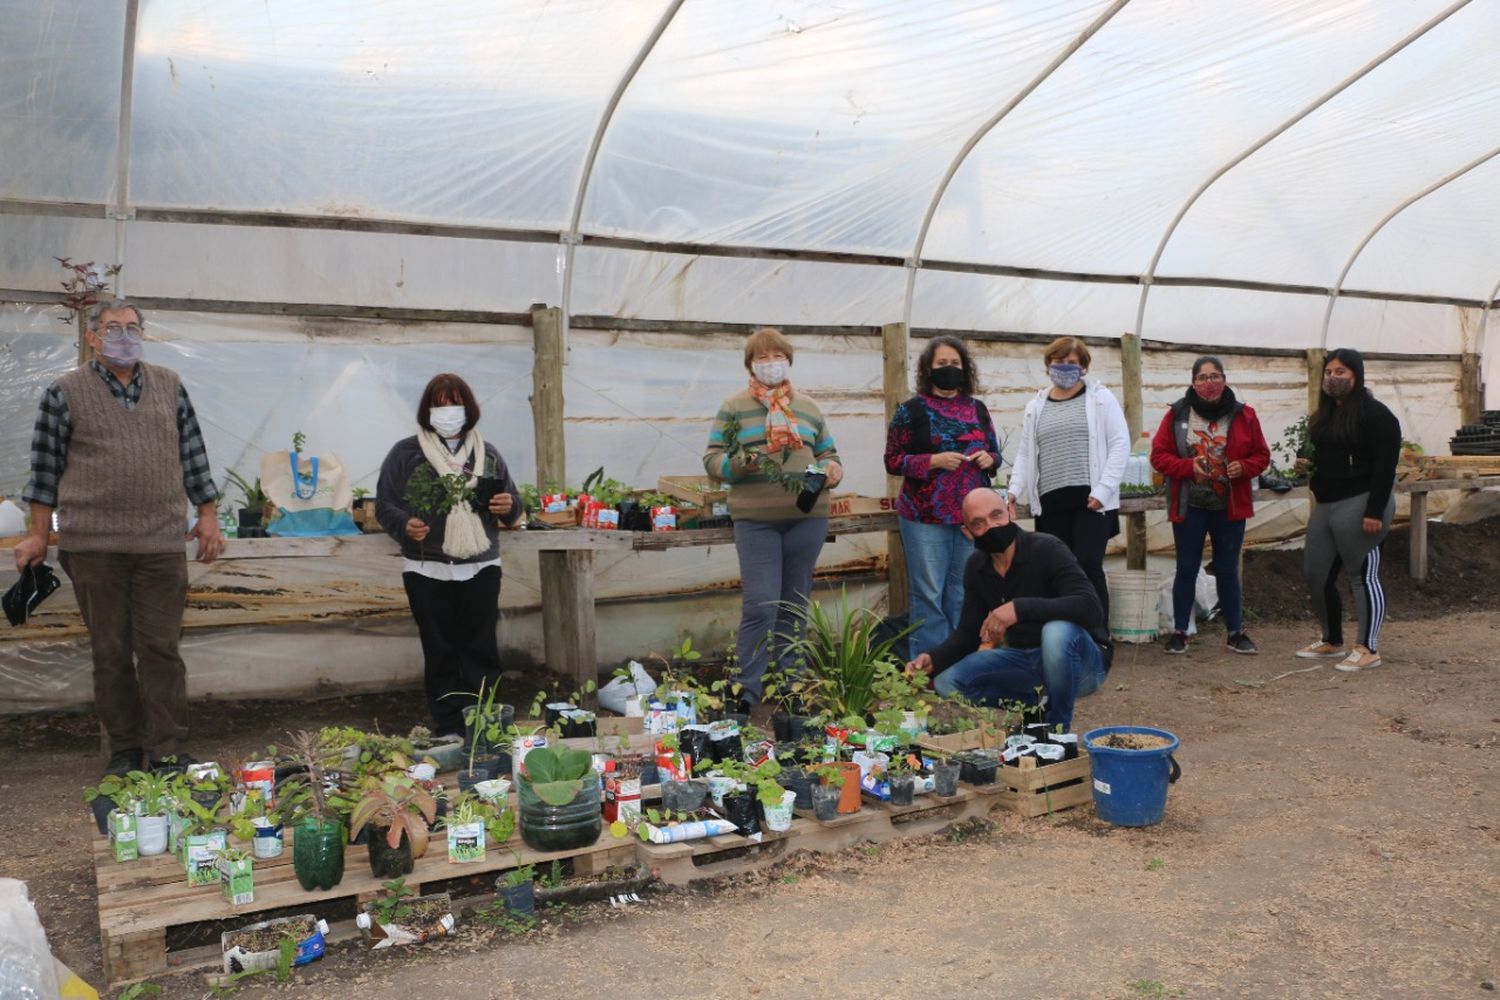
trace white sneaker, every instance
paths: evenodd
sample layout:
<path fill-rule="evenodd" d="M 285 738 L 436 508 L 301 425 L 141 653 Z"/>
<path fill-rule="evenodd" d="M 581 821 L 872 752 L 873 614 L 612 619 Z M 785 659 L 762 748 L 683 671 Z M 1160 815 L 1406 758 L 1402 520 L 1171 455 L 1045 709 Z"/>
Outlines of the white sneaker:
<path fill-rule="evenodd" d="M 1342 661 L 1335 665 L 1335 669 L 1345 672 L 1355 672 L 1380 666 L 1382 662 L 1378 654 L 1360 645 L 1356 645 Z"/>
<path fill-rule="evenodd" d="M 1344 657 L 1348 654 L 1346 650 L 1326 641 L 1320 640 L 1309 645 L 1297 651 L 1295 655 L 1300 658 L 1323 658 Z"/>

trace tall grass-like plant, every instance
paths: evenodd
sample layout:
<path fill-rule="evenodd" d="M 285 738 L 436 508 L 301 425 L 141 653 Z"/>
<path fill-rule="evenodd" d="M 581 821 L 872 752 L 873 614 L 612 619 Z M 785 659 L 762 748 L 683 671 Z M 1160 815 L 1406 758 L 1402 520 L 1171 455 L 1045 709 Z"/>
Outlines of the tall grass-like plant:
<path fill-rule="evenodd" d="M 883 674 L 902 670 L 891 650 L 897 642 L 912 631 L 910 627 L 885 639 L 876 638 L 883 620 L 868 608 L 849 606 L 846 591 L 841 591 L 835 614 L 831 615 L 821 602 L 810 600 L 803 606 L 790 601 L 777 603 L 793 616 L 792 634 L 777 633 L 782 649 L 802 664 L 802 668 L 814 683 L 815 699 L 830 717 L 866 716 L 878 702 L 878 680 Z"/>

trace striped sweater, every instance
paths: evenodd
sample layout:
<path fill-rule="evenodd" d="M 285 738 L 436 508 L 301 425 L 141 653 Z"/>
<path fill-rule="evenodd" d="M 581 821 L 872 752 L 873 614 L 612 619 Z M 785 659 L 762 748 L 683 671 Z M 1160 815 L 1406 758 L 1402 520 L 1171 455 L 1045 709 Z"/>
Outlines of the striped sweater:
<path fill-rule="evenodd" d="M 795 507 L 796 494 L 746 464 L 741 456 L 729 457 L 725 435 L 726 425 L 734 418 L 739 424 L 737 439 L 741 448 L 761 452 L 765 446 L 766 407 L 754 398 L 748 388 L 725 399 L 715 418 L 704 459 L 704 467 L 710 477 L 732 485 L 729 500 L 730 515 L 738 521 L 775 521 L 828 516 L 828 489 L 822 493 L 811 512 L 804 514 Z M 833 439 L 820 408 L 802 391 L 793 391 L 792 407 L 803 443 L 801 448 L 773 454 L 773 458 L 789 476 L 799 477 L 809 463 L 839 461 Z"/>

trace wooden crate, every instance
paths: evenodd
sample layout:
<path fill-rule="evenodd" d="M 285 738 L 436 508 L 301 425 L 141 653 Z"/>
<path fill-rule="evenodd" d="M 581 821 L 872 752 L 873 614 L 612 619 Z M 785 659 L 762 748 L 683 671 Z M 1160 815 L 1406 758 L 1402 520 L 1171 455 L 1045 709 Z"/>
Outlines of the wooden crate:
<path fill-rule="evenodd" d="M 705 509 L 711 513 L 712 504 L 726 502 L 729 494 L 724 485 L 705 475 L 697 476 L 660 476 L 656 491 L 665 494 L 690 505 Z"/>
<path fill-rule="evenodd" d="M 946 753 L 985 748 L 992 749 L 1004 746 L 1006 730 L 998 728 L 976 729 L 956 733 L 940 735 L 925 734 L 917 738 L 918 748 Z"/>
<path fill-rule="evenodd" d="M 870 497 L 854 494 L 834 494 L 830 497 L 829 516 L 835 517 L 891 513 L 896 511 L 896 497 Z"/>
<path fill-rule="evenodd" d="M 1036 758 L 1022 757 L 1018 766 L 999 766 L 995 785 L 979 786 L 973 790 L 993 797 L 1001 807 L 1029 818 L 1040 816 L 1092 802 L 1091 769 L 1088 754 L 1081 749 L 1076 759 L 1040 766 Z"/>

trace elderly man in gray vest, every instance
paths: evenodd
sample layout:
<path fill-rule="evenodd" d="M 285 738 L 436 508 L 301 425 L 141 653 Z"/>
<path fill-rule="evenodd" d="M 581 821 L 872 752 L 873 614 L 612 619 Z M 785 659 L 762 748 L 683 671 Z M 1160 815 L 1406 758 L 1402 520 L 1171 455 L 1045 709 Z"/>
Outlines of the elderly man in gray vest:
<path fill-rule="evenodd" d="M 197 540 L 196 558 L 207 564 L 223 552 L 224 542 L 217 523 L 217 498 L 197 417 L 187 393 L 174 371 L 141 361 L 143 314 L 128 301 L 115 299 L 93 307 L 85 336 L 96 358 L 61 377 L 43 394 L 31 444 L 31 478 L 22 494 L 31 511 L 31 531 L 15 550 L 17 569 L 44 561 L 53 509 L 59 516 L 59 561 L 72 582 L 92 646 L 95 706 L 111 756 L 106 772 L 121 774 L 171 754 L 182 761 L 189 729 L 185 666 L 178 651 L 187 587 L 183 518 L 186 500 L 196 507 L 197 522 L 185 538 Z"/>

